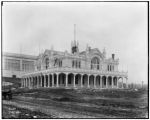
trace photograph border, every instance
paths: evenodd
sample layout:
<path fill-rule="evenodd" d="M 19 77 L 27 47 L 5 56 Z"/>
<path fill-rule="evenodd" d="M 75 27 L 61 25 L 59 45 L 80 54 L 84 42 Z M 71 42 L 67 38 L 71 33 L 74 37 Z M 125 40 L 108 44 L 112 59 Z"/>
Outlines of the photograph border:
<path fill-rule="evenodd" d="M 113 119 L 149 119 L 149 5 L 149 1 L 1 1 L 1 92 L 2 90 L 2 84 L 3 70 L 2 72 L 3 68 L 2 70 L 3 64 L 3 23 L 2 19 L 3 15 L 2 16 L 3 8 L 2 10 L 4 3 L 9 2 L 28 2 L 32 3 L 37 2 L 53 2 L 51 3 L 56 2 L 73 2 L 71 3 L 78 2 L 92 2 L 90 3 L 97 2 L 106 2 L 104 3 L 111 2 L 123 2 L 121 3 L 126 2 L 143 2 L 147 3 L 147 22 L 148 26 L 147 33 L 147 42 L 148 46 L 147 44 L 148 49 L 147 54 L 148 60 L 147 58 L 148 62 L 147 64 L 148 66 L 147 68 L 148 72 L 148 79 L 147 77 L 148 83 L 147 81 L 148 87 L 147 85 L 148 91 L 147 89 L 148 95 L 148 118 L 110 118 Z M 109 118 L 48 118 L 51 119 L 111 119 Z M 2 117 L 3 110 L 2 99 L 2 91 L 1 93 L 1 117 Z M 24 119 L 24 118 L 18 118 L 20 119 Z M 4 119 L 6 118 L 2 118 L 0 119 Z M 30 118 L 26 118 L 25 119 L 29 119 Z M 38 119 L 42 119 L 41 118 L 38 118 Z M 8 118 L 11 119 L 13 118 Z M 43 119 L 44 119 L 46 118 L 42 118 Z"/>

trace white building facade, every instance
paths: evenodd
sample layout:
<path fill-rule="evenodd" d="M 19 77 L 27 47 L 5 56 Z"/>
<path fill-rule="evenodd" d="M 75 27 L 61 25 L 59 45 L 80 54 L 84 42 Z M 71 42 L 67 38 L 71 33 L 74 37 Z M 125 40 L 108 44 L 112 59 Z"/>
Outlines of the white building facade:
<path fill-rule="evenodd" d="M 22 74 L 25 74 L 26 73 L 35 71 L 35 65 L 37 60 L 37 56 L 28 55 L 20 54 L 13 53 L 3 52 L 2 57 L 2 64 L 3 62 L 2 66 L 3 64 L 2 69 L 2 77 L 6 77 L 13 78 L 11 77 L 17 78 L 21 78 Z"/>
<path fill-rule="evenodd" d="M 123 80 L 125 80 L 126 82 L 126 89 L 127 87 L 127 78 L 128 80 L 127 72 L 122 72 L 118 71 L 119 59 L 115 59 L 115 53 L 114 55 L 113 53 L 111 58 L 106 58 L 106 53 L 105 48 L 101 53 L 98 48 L 92 49 L 90 48 L 92 47 L 87 46 L 85 51 L 81 52 L 79 52 L 79 45 L 77 41 L 73 41 L 71 44 L 71 53 L 66 52 L 68 51 L 62 52 L 56 51 L 52 49 L 50 50 L 45 50 L 45 52 L 39 55 L 37 58 L 34 71 L 23 74 L 21 80 L 21 87 L 26 88 L 34 89 L 39 88 L 43 88 L 41 87 L 48 88 L 86 88 L 101 89 L 105 88 L 106 89 L 113 89 L 120 88 L 119 85 L 118 84 L 120 80 L 122 84 L 121 88 L 123 88 Z"/>

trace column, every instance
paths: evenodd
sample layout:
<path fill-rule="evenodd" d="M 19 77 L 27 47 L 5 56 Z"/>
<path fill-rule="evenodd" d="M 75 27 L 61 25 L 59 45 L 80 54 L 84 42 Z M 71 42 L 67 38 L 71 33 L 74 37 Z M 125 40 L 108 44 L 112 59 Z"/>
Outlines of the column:
<path fill-rule="evenodd" d="M 22 60 L 20 60 L 20 71 L 22 71 Z"/>
<path fill-rule="evenodd" d="M 57 87 L 59 87 L 59 82 L 58 84 L 59 78 L 59 73 L 55 74 L 57 75 L 56 86 Z"/>
<path fill-rule="evenodd" d="M 73 87 L 76 87 L 75 82 L 75 78 L 76 74 L 74 74 L 73 81 Z"/>
<path fill-rule="evenodd" d="M 106 88 L 108 88 L 108 76 L 106 76 Z"/>
<path fill-rule="evenodd" d="M 96 75 L 94 75 L 94 88 L 96 88 Z"/>
<path fill-rule="evenodd" d="M 114 77 L 112 75 L 112 83 L 111 87 L 113 88 L 114 87 L 114 83 L 113 79 Z"/>
<path fill-rule="evenodd" d="M 46 75 L 44 75 L 44 87 L 46 87 Z"/>
<path fill-rule="evenodd" d="M 81 74 L 81 89 L 83 86 L 83 74 Z"/>
<path fill-rule="evenodd" d="M 66 78 L 65 82 L 66 80 L 65 84 L 66 82 L 65 87 L 68 87 L 68 73 L 66 73 Z"/>
<path fill-rule="evenodd" d="M 27 78 L 25 78 L 25 88 L 27 86 L 26 83 Z"/>
<path fill-rule="evenodd" d="M 29 88 L 31 88 L 31 78 L 29 76 Z"/>
<path fill-rule="evenodd" d="M 41 83 L 39 84 L 41 84 L 40 87 L 42 87 L 42 76 L 41 74 L 40 79 Z"/>
<path fill-rule="evenodd" d="M 89 79 L 90 75 L 88 75 L 88 89 L 90 87 L 89 84 Z"/>
<path fill-rule="evenodd" d="M 54 74 L 52 74 L 52 87 L 54 87 Z"/>
<path fill-rule="evenodd" d="M 26 83 L 27 79 L 26 77 L 25 80 L 25 87 L 27 87 L 27 81 Z"/>
<path fill-rule="evenodd" d="M 21 89 L 23 86 L 23 78 L 21 78 Z"/>
<path fill-rule="evenodd" d="M 122 78 L 122 90 L 123 88 L 123 76 Z"/>
<path fill-rule="evenodd" d="M 28 87 L 28 77 L 26 80 L 26 87 Z"/>
<path fill-rule="evenodd" d="M 28 77 L 28 89 L 30 85 L 30 77 Z"/>
<path fill-rule="evenodd" d="M 50 87 L 50 75 L 48 73 L 48 87 Z"/>
<path fill-rule="evenodd" d="M 102 76 L 100 76 L 100 88 L 102 88 Z"/>
<path fill-rule="evenodd" d="M 24 87 L 26 87 L 26 77 L 24 80 Z"/>

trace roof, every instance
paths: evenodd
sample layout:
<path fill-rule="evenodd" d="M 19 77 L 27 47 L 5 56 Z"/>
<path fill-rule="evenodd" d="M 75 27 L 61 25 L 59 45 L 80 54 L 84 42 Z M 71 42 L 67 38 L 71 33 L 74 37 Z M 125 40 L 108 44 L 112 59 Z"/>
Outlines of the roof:
<path fill-rule="evenodd" d="M 13 57 L 20 58 L 24 58 L 36 60 L 37 58 L 37 56 L 31 55 L 22 54 L 14 53 L 3 52 L 2 55 L 8 57 Z"/>

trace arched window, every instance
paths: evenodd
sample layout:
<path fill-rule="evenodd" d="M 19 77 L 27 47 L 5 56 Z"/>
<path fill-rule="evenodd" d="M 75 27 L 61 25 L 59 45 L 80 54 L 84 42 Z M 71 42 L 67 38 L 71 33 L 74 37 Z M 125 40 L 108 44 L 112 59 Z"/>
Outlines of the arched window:
<path fill-rule="evenodd" d="M 91 61 L 91 69 L 95 69 L 99 70 L 99 66 L 100 62 L 98 58 L 96 57 L 94 57 Z"/>

